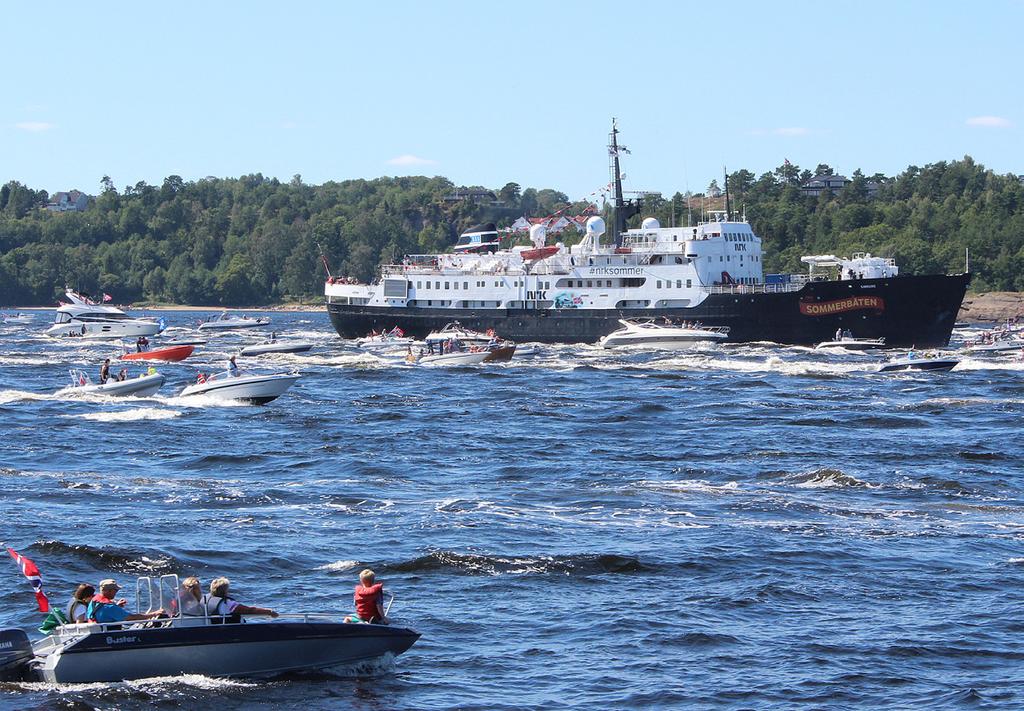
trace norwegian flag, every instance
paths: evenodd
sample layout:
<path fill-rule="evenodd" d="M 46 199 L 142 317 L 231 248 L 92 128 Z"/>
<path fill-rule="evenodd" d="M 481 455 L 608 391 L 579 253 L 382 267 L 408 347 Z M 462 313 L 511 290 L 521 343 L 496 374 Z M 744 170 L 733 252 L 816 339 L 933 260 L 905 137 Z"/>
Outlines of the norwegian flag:
<path fill-rule="evenodd" d="M 33 588 L 38 606 L 40 612 L 49 612 L 49 604 L 48 599 L 42 589 L 42 584 L 41 575 L 36 565 L 30 560 L 8 547 L 7 549 L 10 555 L 21 568 L 24 575 L 29 581 Z"/>
<path fill-rule="evenodd" d="M 112 296 L 108 294 L 104 293 L 102 295 L 102 302 L 104 303 L 111 302 L 112 300 Z"/>

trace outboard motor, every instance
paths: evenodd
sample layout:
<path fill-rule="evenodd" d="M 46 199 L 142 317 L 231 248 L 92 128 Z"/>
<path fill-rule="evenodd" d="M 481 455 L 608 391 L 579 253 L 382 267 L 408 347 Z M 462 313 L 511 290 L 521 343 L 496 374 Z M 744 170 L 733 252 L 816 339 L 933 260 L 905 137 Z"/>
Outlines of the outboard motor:
<path fill-rule="evenodd" d="M 31 679 L 30 668 L 30 663 L 34 657 L 34 654 L 31 643 L 25 631 L 17 628 L 5 628 L 0 630 L 0 681 L 18 681 Z"/>

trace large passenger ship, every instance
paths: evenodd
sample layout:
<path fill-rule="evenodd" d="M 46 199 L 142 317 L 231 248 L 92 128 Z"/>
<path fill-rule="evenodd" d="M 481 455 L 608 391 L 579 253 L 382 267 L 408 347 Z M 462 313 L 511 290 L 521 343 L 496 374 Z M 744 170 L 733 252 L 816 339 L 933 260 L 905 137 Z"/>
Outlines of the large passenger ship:
<path fill-rule="evenodd" d="M 845 259 L 831 255 L 806 256 L 807 275 L 764 275 L 761 241 L 744 218 L 734 218 L 729 207 L 694 226 L 662 227 L 655 218 L 646 218 L 638 229 L 624 229 L 628 218 L 639 213 L 640 201 L 622 198 L 617 131 L 613 124 L 609 147 L 614 212 L 612 233 L 606 237 L 605 220 L 595 216 L 587 220 L 584 238 L 576 245 L 548 244 L 543 226 L 531 227 L 531 245 L 497 250 L 497 231 L 492 224 L 468 230 L 453 253 L 407 256 L 400 264 L 383 265 L 379 278 L 370 285 L 329 277 L 325 286 L 326 304 L 334 327 L 344 339 L 398 326 L 408 335 L 421 337 L 453 321 L 477 330 L 493 329 L 503 337 L 519 341 L 594 343 L 620 326 L 620 319 L 669 318 L 728 328 L 729 342 L 769 341 L 784 344 L 812 345 L 832 338 L 837 329 L 849 330 L 858 338 L 883 338 L 888 346 L 934 347 L 947 345 L 970 278 L 969 274 L 903 276 L 893 260 L 859 253 Z"/>

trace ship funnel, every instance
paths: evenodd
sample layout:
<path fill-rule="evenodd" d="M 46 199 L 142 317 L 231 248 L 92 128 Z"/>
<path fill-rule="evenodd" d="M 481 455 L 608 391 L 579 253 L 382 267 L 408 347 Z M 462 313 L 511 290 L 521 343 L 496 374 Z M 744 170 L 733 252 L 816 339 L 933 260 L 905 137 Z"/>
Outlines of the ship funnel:
<path fill-rule="evenodd" d="M 532 242 L 535 248 L 540 248 L 544 246 L 546 241 L 546 229 L 544 225 L 537 224 L 531 227 L 529 233 L 531 242 Z"/>

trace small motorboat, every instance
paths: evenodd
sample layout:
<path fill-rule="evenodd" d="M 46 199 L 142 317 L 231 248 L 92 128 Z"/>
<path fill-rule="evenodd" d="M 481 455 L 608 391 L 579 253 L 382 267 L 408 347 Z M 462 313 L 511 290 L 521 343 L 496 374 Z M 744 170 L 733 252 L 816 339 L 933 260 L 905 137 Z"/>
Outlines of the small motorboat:
<path fill-rule="evenodd" d="M 823 342 L 816 345 L 814 349 L 839 348 L 854 351 L 859 351 L 879 349 L 885 348 L 885 338 L 857 338 L 845 336 L 836 340 Z"/>
<path fill-rule="evenodd" d="M 640 320 L 620 319 L 623 328 L 601 338 L 597 344 L 607 349 L 622 347 L 646 347 L 664 349 L 677 349 L 690 347 L 698 343 L 721 342 L 728 338 L 729 327 L 706 327 L 698 323 L 683 322 L 682 324 L 668 323 L 659 323 L 652 320 Z"/>
<path fill-rule="evenodd" d="M 1024 348 L 1024 341 L 1013 339 L 1006 339 L 992 342 L 982 343 L 965 344 L 962 352 L 975 355 L 981 354 L 1014 351 Z"/>
<path fill-rule="evenodd" d="M 490 351 L 484 350 L 473 351 L 467 350 L 440 354 L 420 356 L 416 362 L 421 365 L 444 366 L 469 365 L 473 365 L 485 362 L 491 354 Z"/>
<path fill-rule="evenodd" d="M 266 317 L 262 317 L 254 319 L 244 315 L 240 317 L 232 315 L 225 311 L 219 315 L 199 324 L 198 328 L 201 330 L 238 330 L 262 327 L 266 326 L 270 324 L 270 318 Z"/>
<path fill-rule="evenodd" d="M 239 351 L 239 355 L 246 356 L 252 356 L 273 353 L 299 353 L 306 352 L 312 349 L 314 344 L 310 342 L 296 341 L 279 341 L 273 339 L 262 343 L 244 347 Z"/>
<path fill-rule="evenodd" d="M 400 328 L 396 327 L 389 331 L 378 334 L 374 332 L 369 336 L 357 340 L 356 345 L 361 349 L 373 352 L 389 351 L 407 348 L 415 343 L 415 339 L 406 336 Z"/>
<path fill-rule="evenodd" d="M 186 387 L 179 393 L 180 397 L 203 395 L 228 400 L 236 400 L 258 405 L 266 404 L 278 398 L 294 385 L 300 376 L 296 374 L 277 374 L 255 375 L 245 374 L 235 375 L 225 372 L 208 377 L 199 375 L 200 381 Z"/>
<path fill-rule="evenodd" d="M 171 346 L 165 346 L 137 352 L 128 352 L 121 355 L 119 360 L 147 360 L 171 362 L 177 362 L 183 360 L 192 354 L 194 350 L 194 346 L 190 345 L 175 345 Z"/>
<path fill-rule="evenodd" d="M 147 397 L 156 394 L 165 381 L 165 377 L 159 373 L 142 374 L 138 377 L 121 380 L 110 378 L 106 384 L 94 384 L 88 376 L 81 369 L 71 369 L 70 374 L 72 384 L 70 388 L 65 388 L 59 392 L 66 393 L 96 394 L 117 397 L 131 396 L 138 397 Z"/>
<path fill-rule="evenodd" d="M 878 372 L 925 371 L 950 371 L 961 361 L 954 357 L 945 357 L 934 354 L 918 355 L 910 351 L 906 356 L 889 360 L 881 364 Z"/>
<path fill-rule="evenodd" d="M 324 671 L 348 667 L 407 652 L 421 635 L 402 625 L 347 622 L 341 617 L 323 614 L 282 614 L 273 619 L 249 618 L 239 623 L 222 616 L 182 614 L 178 600 L 182 598 L 176 575 L 162 575 L 159 579 L 139 578 L 136 587 L 136 601 L 145 600 L 149 606 L 136 612 L 151 613 L 162 609 L 169 616 L 150 621 L 111 624 L 81 623 L 59 625 L 47 636 L 33 643 L 22 628 L 0 629 L 0 681 L 40 681 L 57 684 L 115 682 L 146 678 L 197 674 L 212 677 L 272 677 L 290 673 Z"/>
<path fill-rule="evenodd" d="M 34 319 L 34 315 L 25 313 L 15 313 L 11 314 L 3 314 L 2 319 L 3 323 L 11 325 L 24 324 L 32 323 Z"/>
<path fill-rule="evenodd" d="M 517 351 L 516 343 L 498 338 L 492 328 L 484 333 L 463 327 L 457 320 L 446 325 L 440 330 L 430 332 L 423 342 L 429 345 L 433 345 L 435 349 L 449 341 L 458 343 L 464 346 L 483 348 L 490 351 L 490 355 L 484 361 L 489 362 L 509 361 Z"/>

